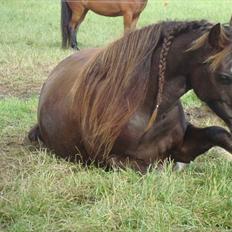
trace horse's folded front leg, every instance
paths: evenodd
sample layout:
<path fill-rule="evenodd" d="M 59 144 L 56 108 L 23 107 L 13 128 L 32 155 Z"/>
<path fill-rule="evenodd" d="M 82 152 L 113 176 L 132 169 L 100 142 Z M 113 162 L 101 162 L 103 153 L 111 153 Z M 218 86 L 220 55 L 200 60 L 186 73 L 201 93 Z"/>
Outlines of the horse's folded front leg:
<path fill-rule="evenodd" d="M 214 145 L 215 146 L 219 146 L 223 148 L 232 154 L 232 137 L 231 133 L 230 133 L 224 129 L 220 127 L 218 127 L 214 126 L 216 127 L 211 127 L 211 130 L 208 131 L 209 135 L 208 135 L 211 139 L 211 140 Z"/>
<path fill-rule="evenodd" d="M 199 128 L 192 126 L 194 125 L 189 124 L 186 131 L 182 144 L 181 144 L 175 149 L 171 151 L 174 161 L 188 163 L 193 160 L 198 156 L 202 154 L 207 151 L 214 146 L 219 146 L 223 148 L 229 152 L 232 153 L 232 138 L 231 134 L 224 129 L 220 127 L 215 126 L 204 128 Z"/>

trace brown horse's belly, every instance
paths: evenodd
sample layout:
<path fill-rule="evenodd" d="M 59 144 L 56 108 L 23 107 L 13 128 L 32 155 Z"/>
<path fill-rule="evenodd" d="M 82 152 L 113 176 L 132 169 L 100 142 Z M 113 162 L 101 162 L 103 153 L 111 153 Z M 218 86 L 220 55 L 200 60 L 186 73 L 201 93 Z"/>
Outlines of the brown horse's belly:
<path fill-rule="evenodd" d="M 117 16 L 121 16 L 122 14 L 122 12 L 119 4 L 110 4 L 106 2 L 107 3 L 101 2 L 91 2 L 91 1 L 87 3 L 86 6 L 87 9 L 91 10 L 97 14 L 105 16 L 110 16 L 112 17 Z"/>
<path fill-rule="evenodd" d="M 125 2 L 124 0 L 114 4 L 112 3 L 108 0 L 110 2 L 104 1 L 89 1 L 84 3 L 86 8 L 100 15 L 113 17 L 118 16 L 123 16 L 125 13 L 130 12 L 134 15 L 135 15 L 141 12 L 145 7 L 146 3 L 142 3 L 135 1 L 133 1 L 131 0 L 131 3 Z"/>
<path fill-rule="evenodd" d="M 83 50 L 67 58 L 57 65 L 42 88 L 39 102 L 38 115 L 38 119 L 41 136 L 45 144 L 59 155 L 65 157 L 71 156 L 78 153 L 77 147 L 81 147 L 80 144 L 80 140 L 78 132 L 78 126 L 74 116 L 73 118 L 72 99 L 70 93 L 70 91 L 82 68 L 85 62 L 95 53 L 96 49 L 89 49 L 87 50 Z"/>

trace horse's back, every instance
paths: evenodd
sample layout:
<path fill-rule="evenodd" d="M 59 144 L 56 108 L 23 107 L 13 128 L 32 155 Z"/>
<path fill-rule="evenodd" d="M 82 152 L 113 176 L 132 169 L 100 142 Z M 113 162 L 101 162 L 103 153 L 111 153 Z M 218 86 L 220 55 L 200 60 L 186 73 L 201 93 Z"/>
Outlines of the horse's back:
<path fill-rule="evenodd" d="M 38 119 L 41 136 L 43 140 L 47 146 L 53 149 L 59 154 L 69 154 L 74 153 L 74 148 L 69 148 L 69 144 L 74 144 L 77 137 L 75 129 L 76 126 L 72 116 L 72 95 L 71 91 L 74 83 L 79 77 L 80 72 L 82 71 L 83 67 L 95 53 L 98 49 L 86 49 L 72 55 L 68 57 L 59 63 L 54 69 L 51 73 L 48 79 L 45 83 L 41 91 L 38 110 Z"/>

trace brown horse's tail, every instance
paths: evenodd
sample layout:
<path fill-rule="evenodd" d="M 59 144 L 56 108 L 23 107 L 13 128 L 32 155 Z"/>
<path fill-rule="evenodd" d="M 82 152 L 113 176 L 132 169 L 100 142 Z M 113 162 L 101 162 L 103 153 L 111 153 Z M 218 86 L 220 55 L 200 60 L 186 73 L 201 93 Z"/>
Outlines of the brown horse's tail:
<path fill-rule="evenodd" d="M 61 0 L 61 24 L 62 42 L 62 48 L 66 48 L 69 47 L 70 43 L 70 39 L 69 24 L 72 14 L 72 12 L 70 8 L 65 0 Z"/>

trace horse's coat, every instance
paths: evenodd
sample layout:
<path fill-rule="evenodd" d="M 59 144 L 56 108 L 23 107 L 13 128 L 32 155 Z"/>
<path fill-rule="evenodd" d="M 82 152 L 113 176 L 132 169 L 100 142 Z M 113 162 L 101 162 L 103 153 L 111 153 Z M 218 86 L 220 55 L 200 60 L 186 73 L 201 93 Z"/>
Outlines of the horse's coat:
<path fill-rule="evenodd" d="M 124 22 L 124 33 L 129 31 L 135 29 L 138 20 L 141 13 L 147 4 L 147 0 L 97 0 L 91 1 L 93 0 L 61 0 L 61 20 L 62 42 L 62 47 L 65 48 L 71 45 L 72 48 L 78 49 L 77 45 L 76 34 L 79 27 L 86 15 L 89 10 L 101 15 L 114 17 L 117 16 L 123 16 Z"/>
<path fill-rule="evenodd" d="M 103 49 L 87 49 L 70 56 L 62 61 L 52 72 L 42 89 L 38 109 L 38 124 L 30 132 L 28 137 L 32 140 L 40 139 L 59 156 L 70 159 L 80 159 L 85 163 L 94 162 L 101 165 L 110 166 L 130 167 L 143 172 L 156 161 L 162 161 L 169 158 L 177 162 L 188 163 L 213 146 L 220 146 L 232 153 L 232 145 L 231 134 L 221 127 L 214 127 L 198 128 L 187 122 L 179 98 L 189 90 L 193 89 L 199 98 L 208 104 L 215 113 L 224 120 L 231 131 L 232 127 L 232 73 L 230 72 L 232 65 L 231 47 L 231 26 L 212 25 L 206 21 L 194 21 L 192 22 L 164 22 L 146 27 L 128 34 Z M 152 120 L 158 95 L 160 99 L 157 117 Z M 144 135 L 144 133 L 150 121 L 151 125 Z"/>

